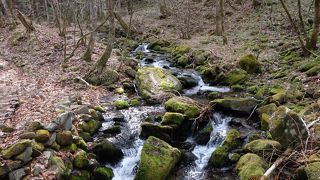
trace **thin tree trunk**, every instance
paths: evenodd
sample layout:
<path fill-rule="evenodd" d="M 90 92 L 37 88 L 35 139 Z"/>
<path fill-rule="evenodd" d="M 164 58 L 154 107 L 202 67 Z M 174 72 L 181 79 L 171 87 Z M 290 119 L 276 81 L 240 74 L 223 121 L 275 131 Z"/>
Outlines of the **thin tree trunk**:
<path fill-rule="evenodd" d="M 314 21 L 313 30 L 310 40 L 308 44 L 308 48 L 312 49 L 316 49 L 318 47 L 316 46 L 317 42 L 319 33 L 320 23 L 320 0 L 315 0 L 314 3 L 315 8 L 314 17 Z"/>
<path fill-rule="evenodd" d="M 293 26 L 294 30 L 296 33 L 298 37 L 298 39 L 300 43 L 301 49 L 303 50 L 303 54 L 308 54 L 308 51 L 305 45 L 305 43 L 301 37 L 301 34 L 290 13 L 286 5 L 283 0 L 280 0 L 281 4 L 285 11 L 292 26 Z M 318 1 L 320 0 L 316 0 Z"/>
<path fill-rule="evenodd" d="M 221 36 L 223 33 L 223 12 L 224 14 L 223 9 L 223 0 L 217 0 L 216 11 L 216 35 Z"/>
<path fill-rule="evenodd" d="M 133 34 L 137 33 L 137 30 L 133 27 L 128 26 L 127 24 L 118 13 L 114 12 L 114 16 L 117 20 L 121 26 L 125 31 L 128 35 L 129 34 L 133 33 Z"/>
<path fill-rule="evenodd" d="M 88 45 L 86 50 L 82 58 L 83 59 L 86 61 L 92 61 L 92 55 L 94 47 L 96 32 L 95 30 L 93 33 L 91 33 Z M 96 28 L 97 20 L 97 14 L 96 12 L 97 8 L 93 1 L 91 5 L 93 7 L 89 8 L 93 11 L 91 11 L 92 15 L 92 19 L 91 30 L 94 30 L 95 26 Z"/>

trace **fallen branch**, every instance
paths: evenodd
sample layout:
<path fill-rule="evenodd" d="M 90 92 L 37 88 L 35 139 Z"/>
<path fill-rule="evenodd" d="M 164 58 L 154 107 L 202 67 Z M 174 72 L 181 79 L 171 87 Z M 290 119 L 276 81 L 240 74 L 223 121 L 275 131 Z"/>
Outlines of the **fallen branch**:
<path fill-rule="evenodd" d="M 292 149 L 290 148 L 288 149 L 283 153 L 281 157 L 276 160 L 272 165 L 264 174 L 261 178 L 260 180 L 266 180 L 276 168 L 277 167 L 284 161 L 286 160 L 294 154 L 297 152 L 293 152 L 292 154 Z M 291 154 L 288 156 L 286 155 Z"/>
<path fill-rule="evenodd" d="M 81 81 L 87 85 L 88 86 L 92 88 L 96 88 L 96 87 L 90 84 L 82 78 L 81 77 L 77 77 L 75 78 Z"/>
<path fill-rule="evenodd" d="M 17 12 L 17 16 L 18 18 L 26 29 L 27 31 L 27 33 L 29 33 L 35 30 L 34 25 L 33 27 L 32 21 L 28 19 L 28 18 L 23 15 L 23 13 L 18 10 L 16 10 Z"/>

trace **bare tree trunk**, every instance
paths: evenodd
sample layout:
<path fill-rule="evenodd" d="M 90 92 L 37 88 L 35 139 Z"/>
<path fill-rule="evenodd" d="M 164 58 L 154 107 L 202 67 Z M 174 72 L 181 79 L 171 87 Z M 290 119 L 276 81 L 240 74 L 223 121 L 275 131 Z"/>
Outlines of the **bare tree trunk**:
<path fill-rule="evenodd" d="M 223 2 L 224 4 L 223 0 L 217 0 L 216 9 L 216 35 L 221 36 L 223 35 L 223 12 L 224 14 L 223 9 Z"/>
<path fill-rule="evenodd" d="M 112 0 L 106 0 L 106 2 L 108 9 L 109 19 L 109 23 L 110 29 L 107 42 L 107 46 L 104 51 L 102 55 L 99 60 L 95 63 L 85 78 L 89 83 L 92 83 L 96 85 L 100 85 L 101 84 L 100 80 L 99 80 L 102 75 L 103 77 L 103 72 L 106 66 L 106 64 L 111 55 L 112 50 L 112 46 L 114 42 L 115 38 L 115 25 L 114 6 L 114 1 Z M 98 83 L 97 81 L 98 79 Z"/>
<path fill-rule="evenodd" d="M 47 0 L 44 0 L 45 5 L 46 17 L 46 18 L 49 23 L 49 19 L 51 19 L 49 17 L 48 4 Z"/>
<path fill-rule="evenodd" d="M 17 11 L 17 16 L 18 18 L 26 29 L 27 33 L 29 33 L 35 30 L 33 26 L 32 21 L 28 19 L 18 10 Z"/>
<path fill-rule="evenodd" d="M 83 56 L 81 57 L 86 61 L 92 61 L 92 55 L 94 47 L 96 32 L 94 31 L 95 32 L 91 33 L 88 45 L 86 50 Z M 92 19 L 91 30 L 95 30 L 93 29 L 96 27 L 97 21 L 97 7 L 95 3 L 93 1 L 91 4 L 92 7 L 89 9 L 93 10 L 91 11 L 92 15 Z"/>
<path fill-rule="evenodd" d="M 1 0 L 3 7 L 5 11 L 5 15 L 10 16 L 12 16 L 11 12 L 7 3 L 6 0 Z"/>
<path fill-rule="evenodd" d="M 134 34 L 138 32 L 137 31 L 134 27 L 131 26 L 131 27 L 127 25 L 127 24 L 118 13 L 114 12 L 114 16 L 117 20 L 126 33 L 129 35 L 132 33 Z"/>
<path fill-rule="evenodd" d="M 301 49 L 303 50 L 303 54 L 309 54 L 309 53 L 305 45 L 305 43 L 301 37 L 301 34 L 290 13 L 286 5 L 283 0 L 280 0 L 281 4 L 285 11 L 291 24 L 292 25 L 294 30 L 298 37 L 298 39 L 300 43 Z M 316 0 L 318 1 L 320 0 Z"/>
<path fill-rule="evenodd" d="M 316 46 L 318 38 L 320 25 L 320 0 L 315 0 L 314 3 L 315 8 L 314 17 L 314 21 L 313 30 L 310 40 L 308 44 L 308 48 L 313 49 L 317 49 L 317 46 Z"/>

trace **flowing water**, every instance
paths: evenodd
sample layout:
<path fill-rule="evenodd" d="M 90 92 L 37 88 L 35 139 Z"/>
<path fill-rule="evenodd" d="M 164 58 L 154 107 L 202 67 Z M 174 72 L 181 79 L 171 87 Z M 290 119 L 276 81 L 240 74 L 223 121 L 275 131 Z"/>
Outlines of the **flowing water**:
<path fill-rule="evenodd" d="M 151 114 L 164 112 L 164 108 L 160 106 L 142 106 L 140 107 L 132 107 L 128 109 L 119 111 L 123 116 L 121 133 L 116 136 L 108 139 L 112 142 L 120 146 L 124 154 L 122 161 L 115 165 L 111 166 L 115 175 L 113 179 L 118 180 L 130 180 L 134 179 L 144 141 L 139 138 L 140 128 L 142 121 L 147 118 Z M 193 179 L 197 180 L 204 179 L 206 175 L 206 170 L 205 169 L 212 152 L 221 144 L 225 137 L 228 130 L 228 123 L 231 118 L 229 117 L 223 117 L 223 115 L 219 113 L 213 113 L 211 122 L 213 127 L 209 142 L 205 146 L 197 144 L 191 152 L 198 158 L 192 163 L 187 166 L 183 166 L 180 170 L 183 171 L 183 177 L 178 177 L 178 179 L 184 179 L 189 180 Z M 197 81 L 197 85 L 183 91 L 182 95 L 189 96 L 196 95 L 205 92 L 210 92 L 214 91 L 223 93 L 231 90 L 227 87 L 216 87 L 205 84 L 200 75 L 195 70 L 189 69 L 184 69 L 173 67 L 169 61 L 168 62 L 165 55 L 151 53 L 148 49 L 148 44 L 142 44 L 133 51 L 132 54 L 144 52 L 145 57 L 141 60 L 140 65 L 141 67 L 146 66 L 163 68 L 168 70 L 178 77 L 184 76 L 193 78 Z M 103 129 L 106 129 L 114 125 L 114 121 L 105 115 L 106 122 L 103 123 Z M 190 137 L 184 142 L 189 143 L 196 144 L 193 137 Z"/>

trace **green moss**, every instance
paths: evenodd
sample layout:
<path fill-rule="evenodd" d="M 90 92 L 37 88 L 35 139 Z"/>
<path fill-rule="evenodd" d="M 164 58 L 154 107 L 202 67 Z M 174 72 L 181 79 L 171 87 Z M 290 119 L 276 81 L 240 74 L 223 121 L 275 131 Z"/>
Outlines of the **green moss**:
<path fill-rule="evenodd" d="M 239 92 L 245 90 L 245 87 L 241 85 L 237 84 L 236 85 L 232 85 L 231 88 L 235 91 Z"/>
<path fill-rule="evenodd" d="M 180 45 L 175 48 L 175 52 L 178 54 L 186 54 L 187 53 L 192 49 L 188 46 L 183 44 L 181 45 Z"/>
<path fill-rule="evenodd" d="M 73 165 L 77 168 L 81 168 L 80 169 L 87 167 L 89 165 L 89 161 L 87 155 L 87 153 L 85 151 L 81 150 L 77 152 L 75 156 L 73 161 Z"/>
<path fill-rule="evenodd" d="M 178 67 L 179 66 L 184 67 L 188 65 L 189 61 L 189 60 L 188 56 L 184 55 L 182 56 L 180 56 L 177 60 Z"/>
<path fill-rule="evenodd" d="M 57 134 L 56 141 L 59 145 L 63 146 L 67 146 L 71 144 L 73 139 L 72 134 L 70 131 L 64 131 L 62 132 L 58 132 Z"/>
<path fill-rule="evenodd" d="M 2 152 L 1 152 L 4 159 L 8 159 L 14 156 L 21 154 L 27 147 L 31 146 L 31 141 L 29 140 L 21 140 L 14 144 L 9 147 L 9 148 L 2 150 Z"/>
<path fill-rule="evenodd" d="M 258 101 L 252 98 L 240 98 L 230 97 L 226 97 L 223 99 L 216 99 L 210 102 L 212 103 L 213 108 L 218 108 L 230 111 L 232 111 L 245 114 L 251 114 L 252 110 L 258 105 Z"/>
<path fill-rule="evenodd" d="M 89 180 L 91 179 L 91 175 L 90 172 L 89 172 L 85 170 L 81 170 L 81 171 L 76 172 L 78 173 L 72 174 L 72 177 L 71 175 L 70 180 Z"/>
<path fill-rule="evenodd" d="M 239 64 L 241 68 L 242 69 L 249 73 L 257 73 L 261 72 L 261 66 L 259 62 L 257 61 L 256 57 L 251 54 L 247 55 L 246 55 L 240 58 L 239 63 Z"/>
<path fill-rule="evenodd" d="M 319 63 L 319 61 L 313 60 L 315 61 L 306 62 L 302 62 L 299 68 L 298 67 L 299 71 L 304 72 L 305 72 L 318 65 Z"/>
<path fill-rule="evenodd" d="M 240 132 L 235 129 L 230 129 L 228 132 L 226 137 L 222 145 L 223 146 L 225 146 L 227 150 L 233 149 L 240 145 L 240 140 L 239 142 L 240 136 Z"/>
<path fill-rule="evenodd" d="M 98 167 L 100 168 L 96 168 L 94 172 L 94 180 L 112 180 L 112 179 L 114 176 L 112 169 L 107 167 Z"/>
<path fill-rule="evenodd" d="M 169 144 L 157 138 L 150 136 L 146 141 L 142 149 L 139 167 L 136 175 L 134 179 L 137 180 L 144 180 L 148 179 L 159 180 L 166 179 L 171 171 L 175 166 L 177 162 L 178 162 L 181 155 L 180 151 L 176 148 L 171 147 Z"/>
<path fill-rule="evenodd" d="M 114 103 L 115 107 L 118 109 L 125 109 L 131 106 L 129 104 L 127 101 L 123 100 L 116 100 Z"/>
<path fill-rule="evenodd" d="M 265 131 L 268 131 L 269 129 L 270 120 L 270 116 L 268 114 L 264 113 L 261 115 L 261 129 Z"/>
<path fill-rule="evenodd" d="M 251 152 L 256 153 L 263 153 L 268 151 L 271 152 L 275 150 L 281 150 L 281 144 L 279 142 L 271 140 L 263 139 L 257 139 L 259 140 L 255 140 L 251 142 L 250 142 L 244 146 L 244 149 Z"/>
<path fill-rule="evenodd" d="M 94 120 L 90 120 L 87 124 L 88 124 L 89 130 L 89 132 L 91 135 L 97 133 L 95 132 L 99 132 L 98 131 L 102 125 L 103 124 L 99 121 Z"/>
<path fill-rule="evenodd" d="M 238 70 L 240 71 L 235 70 L 237 71 L 232 71 L 226 75 L 224 81 L 223 79 L 223 84 L 229 85 L 232 86 L 230 85 L 240 84 L 244 83 L 247 79 L 247 73 L 244 71 Z"/>
<path fill-rule="evenodd" d="M 57 156 L 51 155 L 49 159 L 48 164 L 51 168 L 51 166 L 56 166 L 64 170 L 66 169 L 65 163 L 64 162 L 61 158 Z"/>
<path fill-rule="evenodd" d="M 43 144 L 42 143 L 38 143 L 34 141 L 33 140 L 31 144 L 33 153 L 32 154 L 33 157 L 41 155 L 41 154 L 44 150 L 45 148 Z"/>
<path fill-rule="evenodd" d="M 183 114 L 178 113 L 166 112 L 162 119 L 161 124 L 162 125 L 167 125 L 178 128 L 179 127 L 181 126 L 185 119 L 185 116 L 184 118 Z"/>
<path fill-rule="evenodd" d="M 172 112 L 176 112 L 181 113 L 185 115 L 189 118 L 193 118 L 197 117 L 200 113 L 200 110 L 194 101 L 186 98 L 176 97 L 174 97 L 170 99 L 165 103 L 165 109 L 168 111 Z"/>
<path fill-rule="evenodd" d="M 134 98 L 132 100 L 131 98 L 130 105 L 133 106 L 138 106 L 142 103 L 138 100 L 140 99 Z"/>
<path fill-rule="evenodd" d="M 59 151 L 61 147 L 57 142 L 53 142 L 51 146 L 51 148 L 57 151 Z"/>
<path fill-rule="evenodd" d="M 94 107 L 94 110 L 98 111 L 102 113 L 106 112 L 105 111 L 105 109 L 100 105 L 98 105 Z"/>
<path fill-rule="evenodd" d="M 209 161 L 209 165 L 216 168 L 220 168 L 224 167 L 228 165 L 228 151 L 226 147 L 222 146 L 221 146 L 217 148 L 216 149 L 211 155 Z"/>
<path fill-rule="evenodd" d="M 115 91 L 117 94 L 123 94 L 125 92 L 123 88 L 116 88 Z"/>
<path fill-rule="evenodd" d="M 48 141 L 50 137 L 50 134 L 48 130 L 38 130 L 36 131 L 36 135 L 35 139 L 37 142 L 41 142 L 44 143 Z"/>
<path fill-rule="evenodd" d="M 236 166 L 236 169 L 240 178 L 240 180 L 247 180 L 254 177 L 259 178 L 263 175 L 267 166 L 263 159 L 256 155 L 256 154 L 249 153 L 247 154 L 246 154 L 240 158 Z"/>
<path fill-rule="evenodd" d="M 63 148 L 62 150 L 66 151 L 75 152 L 76 152 L 78 148 L 76 144 L 72 143 L 72 144 Z"/>

